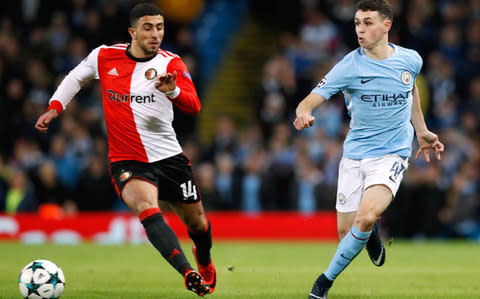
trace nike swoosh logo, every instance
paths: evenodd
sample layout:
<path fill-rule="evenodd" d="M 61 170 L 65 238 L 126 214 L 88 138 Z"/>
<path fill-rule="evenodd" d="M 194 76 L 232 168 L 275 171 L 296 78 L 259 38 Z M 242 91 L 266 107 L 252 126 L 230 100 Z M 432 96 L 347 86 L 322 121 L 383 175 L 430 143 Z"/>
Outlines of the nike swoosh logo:
<path fill-rule="evenodd" d="M 371 78 L 369 79 L 361 79 L 361 84 L 365 84 L 365 83 L 369 82 L 375 78 Z"/>
<path fill-rule="evenodd" d="M 351 259 L 343 255 L 343 252 L 340 256 L 345 259 L 347 260 L 351 260 Z M 382 249 L 383 249 L 383 248 L 382 247 Z"/>
<path fill-rule="evenodd" d="M 376 260 L 374 260 L 374 262 L 377 266 L 379 264 L 383 255 L 384 248 L 382 245 L 380 254 Z"/>

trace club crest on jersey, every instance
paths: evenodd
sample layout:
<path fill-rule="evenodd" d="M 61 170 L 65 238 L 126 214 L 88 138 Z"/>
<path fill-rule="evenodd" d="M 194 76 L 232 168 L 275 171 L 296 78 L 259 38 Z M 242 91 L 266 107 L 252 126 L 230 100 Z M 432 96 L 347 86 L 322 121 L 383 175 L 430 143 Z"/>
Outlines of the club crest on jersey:
<path fill-rule="evenodd" d="M 324 86 L 327 82 L 327 77 L 323 77 L 319 83 L 317 84 L 316 88 L 320 88 Z"/>
<path fill-rule="evenodd" d="M 337 200 L 340 205 L 344 205 L 346 201 L 346 197 L 345 194 L 341 193 L 338 193 L 337 198 Z"/>
<path fill-rule="evenodd" d="M 130 171 L 122 170 L 122 171 L 119 178 L 121 182 L 125 182 L 126 181 L 130 178 L 132 177 L 132 172 Z"/>
<path fill-rule="evenodd" d="M 409 85 L 412 81 L 412 74 L 408 71 L 403 71 L 401 75 L 401 79 L 402 81 L 405 85 Z"/>
<path fill-rule="evenodd" d="M 156 78 L 157 74 L 157 73 L 156 69 L 152 68 L 150 68 L 146 70 L 145 75 L 146 79 L 148 80 L 152 80 Z"/>

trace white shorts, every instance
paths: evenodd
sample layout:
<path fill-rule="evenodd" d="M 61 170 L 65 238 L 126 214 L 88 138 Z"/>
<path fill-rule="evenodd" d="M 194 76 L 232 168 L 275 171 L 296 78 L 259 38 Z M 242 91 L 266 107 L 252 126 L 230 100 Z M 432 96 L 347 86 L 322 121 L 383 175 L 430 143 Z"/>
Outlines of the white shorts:
<path fill-rule="evenodd" d="M 359 160 L 355 160 L 343 157 L 339 166 L 339 173 L 336 206 L 337 211 L 344 213 L 358 211 L 362 197 L 363 191 L 370 186 L 375 185 L 386 185 L 392 192 L 394 197 L 403 178 L 403 173 L 408 167 L 408 158 L 404 159 L 397 155 L 392 154 L 376 158 L 371 158 Z"/>

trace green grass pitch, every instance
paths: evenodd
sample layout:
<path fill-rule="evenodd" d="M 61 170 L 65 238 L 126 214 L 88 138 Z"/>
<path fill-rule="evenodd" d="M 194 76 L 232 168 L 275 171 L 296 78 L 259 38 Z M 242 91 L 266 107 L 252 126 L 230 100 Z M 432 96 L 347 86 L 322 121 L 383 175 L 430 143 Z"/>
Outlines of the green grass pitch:
<path fill-rule="evenodd" d="M 57 263 L 64 271 L 67 281 L 66 289 L 62 298 L 152 298 L 173 299 L 199 298 L 184 288 L 182 277 L 174 271 L 152 247 L 146 244 L 114 246 L 86 244 L 76 246 L 60 245 L 24 245 L 13 243 L 0 243 L 0 298 L 20 298 L 17 282 L 19 271 L 33 259 L 49 259 Z M 395 241 L 387 250 L 387 261 L 383 267 L 377 268 L 370 261 L 366 252 L 362 252 L 338 278 L 329 294 L 330 299 L 377 298 L 480 298 L 480 244 L 457 242 L 432 242 L 418 243 Z M 215 293 L 205 298 L 228 299 L 236 298 L 249 299 L 285 299 L 306 298 L 316 277 L 327 267 L 336 247 L 335 243 L 293 242 L 222 242 L 214 242 L 213 255 L 218 273 L 218 284 Z M 183 246 L 191 263 L 193 259 L 190 249 L 192 243 L 186 241 Z"/>

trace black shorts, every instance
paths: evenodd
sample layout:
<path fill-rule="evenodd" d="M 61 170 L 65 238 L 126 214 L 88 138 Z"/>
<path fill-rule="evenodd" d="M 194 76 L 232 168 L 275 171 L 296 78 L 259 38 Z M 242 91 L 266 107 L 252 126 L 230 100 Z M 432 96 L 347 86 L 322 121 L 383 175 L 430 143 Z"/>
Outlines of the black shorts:
<path fill-rule="evenodd" d="M 120 197 L 123 189 L 126 184 L 130 179 L 135 178 L 141 179 L 151 183 L 158 188 L 158 199 L 173 202 L 195 203 L 201 200 L 201 196 L 194 180 L 191 163 L 185 155 L 182 153 L 153 163 L 148 163 L 130 160 L 114 162 L 109 165 L 109 169 L 115 189 Z"/>

